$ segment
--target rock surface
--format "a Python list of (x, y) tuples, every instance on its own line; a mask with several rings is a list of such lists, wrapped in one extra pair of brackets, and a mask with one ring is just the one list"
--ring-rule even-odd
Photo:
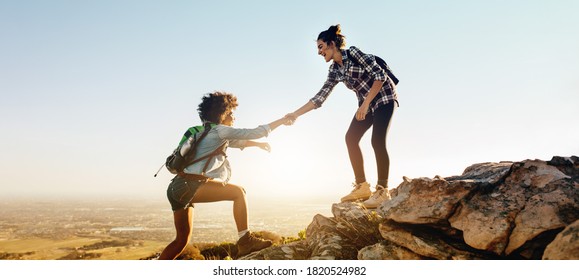
[(495, 259), (579, 259), (579, 157), (553, 157), (550, 161), (528, 160), (516, 162), (482, 163), (469, 166), (461, 176), (406, 179), (397, 188), (390, 190), (392, 199), (385, 202), (376, 209), (365, 209), (361, 203), (353, 202), (339, 203), (332, 206), (333, 217), (315, 216), (307, 229), (305, 240), (272, 247), (245, 256), (241, 259), (320, 259), (409, 260), (432, 259), (454, 260)]
[(575, 222), (567, 227), (561, 232), (557, 235), (554, 241), (547, 246), (543, 255), (543, 260), (577, 260), (579, 255), (579, 221), (575, 221)]

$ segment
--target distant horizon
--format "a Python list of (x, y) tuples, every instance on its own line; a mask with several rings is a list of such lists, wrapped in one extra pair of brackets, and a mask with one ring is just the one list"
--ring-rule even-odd
[[(162, 181), (157, 186), (158, 188), (154, 191), (150, 189), (146, 191), (136, 193), (129, 189), (117, 189), (116, 192), (100, 192), (97, 190), (89, 192), (85, 190), (83, 192), (53, 193), (49, 192), (30, 194), (14, 192), (12, 193), (8, 192), (4, 193), (2, 197), (9, 200), (32, 201), (84, 201), (93, 202), (133, 200), (145, 200), (166, 202), (169, 205), (166, 199), (166, 186), (169, 182)], [(337, 191), (328, 195), (320, 193), (314, 191), (307, 195), (294, 192), (290, 189), (283, 189), (274, 187), (270, 188), (265, 193), (262, 189), (251, 186), (245, 186), (247, 192), (248, 190), (247, 198), (250, 204), (287, 203), (309, 203), (320, 204), (335, 203), (339, 202), (340, 195)], [(527, 158), (519, 160), (503, 160), (495, 162), (518, 162), (526, 160), (537, 160), (550, 161), (554, 156), (569, 157), (578, 155), (554, 155), (548, 158)], [(432, 179), (439, 174), (429, 176), (407, 177), (410, 179), (424, 177)], [(443, 178), (462, 175), (462, 171), (459, 173), (442, 176)], [(399, 186), (402, 181), (400, 177), (400, 182), (388, 189), (393, 189)], [(477, 162), (465, 166), (463, 170), (474, 164), (486, 163), (484, 162)], [(260, 194), (254, 193), (253, 188), (260, 192)], [(345, 186), (338, 186), (343, 190)], [(165, 169), (163, 172), (169, 173)], [(155, 178), (154, 180), (161, 180)]]
[[(78, 193), (66, 195), (46, 194), (29, 195), (19, 194), (11, 194), (3, 195), (3, 199), (0, 201), (0, 205), (7, 203), (38, 202), (73, 202), (78, 203), (89, 202), (93, 203), (112, 202), (122, 203), (124, 201), (132, 202), (141, 201), (158, 202), (163, 204), (167, 204), (169, 210), (170, 206), (165, 196), (166, 190), (159, 191), (161, 195), (147, 194), (127, 196), (127, 193), (112, 194), (108, 193), (100, 196), (91, 196)], [(267, 196), (256, 196), (249, 194), (247, 197), (249, 208), (253, 205), (275, 205), (279, 203), (290, 204), (318, 204), (339, 203), (339, 197), (333, 199), (322, 195), (310, 197), (286, 196), (285, 197)], [(198, 204), (232, 203), (228, 201), (220, 201), (222, 202), (200, 203)]]

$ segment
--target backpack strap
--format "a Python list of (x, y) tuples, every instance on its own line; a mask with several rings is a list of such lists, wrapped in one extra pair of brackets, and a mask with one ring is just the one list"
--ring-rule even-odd
[[(197, 152), (196, 145), (202, 140), (206, 137), (212, 127), (210, 123), (206, 123), (204, 126), (204, 130), (199, 137), (198, 139), (196, 134), (193, 135), (193, 142), (191, 145), (193, 149), (189, 154), (186, 159), (186, 164), (183, 166), (188, 166), (194, 163), (195, 161), (195, 157)], [(195, 128), (196, 132), (197, 131), (199, 130)]]
[[(208, 167), (209, 162), (210, 160), (209, 159), (220, 154), (226, 155), (225, 152), (227, 142), (225, 142), (212, 152), (202, 157), (195, 159), (195, 156), (197, 151), (196, 150), (192, 151), (188, 161), (186, 165), (184, 166), (188, 166), (190, 165), (201, 161), (207, 159), (203, 169), (202, 170), (202, 174), (200, 175), (204, 175)], [(197, 140), (196, 135), (194, 135), (194, 145), (191, 145), (196, 148), (196, 144), (201, 142), (200, 141), (205, 138), (209, 131), (212, 127), (210, 123), (205, 124), (205, 129)]]
[(205, 173), (207, 169), (211, 158), (220, 154), (226, 155), (225, 153), (226, 143), (223, 143), (223, 144), (211, 153), (193, 161), (191, 164), (198, 162), (202, 160), (207, 159), (207, 160), (202, 170), (201, 175), (205, 175)]
[[(374, 57), (378, 65), (385, 71), (388, 76), (394, 83), (396, 85), (398, 84), (399, 80), (393, 73), (390, 68), (384, 60), (378, 56), (374, 55)], [(356, 58), (352, 55), (351, 54), (350, 50), (346, 50), (348, 57), (354, 64), (358, 65), (362, 65), (362, 63)]]

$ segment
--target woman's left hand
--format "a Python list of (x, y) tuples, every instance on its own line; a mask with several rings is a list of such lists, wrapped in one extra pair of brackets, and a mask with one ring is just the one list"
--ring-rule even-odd
[(258, 147), (268, 152), (271, 152), (271, 148), (269, 144), (270, 143), (263, 142), (265, 143), (259, 143)]
[(364, 120), (368, 112), (369, 106), (369, 105), (364, 102), (358, 109), (356, 113), (356, 118), (359, 122), (360, 121)]

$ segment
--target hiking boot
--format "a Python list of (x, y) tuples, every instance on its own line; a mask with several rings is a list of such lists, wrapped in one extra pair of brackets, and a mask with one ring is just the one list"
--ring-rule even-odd
[(376, 185), (376, 190), (369, 199), (363, 202), (363, 204), (366, 208), (371, 209), (376, 208), (382, 204), (383, 202), (391, 199), (388, 189), (385, 188), (380, 185)]
[(238, 240), (237, 245), (238, 251), (237, 255), (238, 257), (249, 254), (249, 253), (264, 249), (272, 245), (272, 241), (256, 237), (252, 232), (248, 232)]
[(351, 193), (341, 198), (341, 202), (345, 202), (359, 200), (359, 199), (364, 200), (368, 199), (371, 196), (372, 192), (371, 192), (369, 183), (365, 182), (357, 184), (353, 183), (354, 190), (351, 191)]

